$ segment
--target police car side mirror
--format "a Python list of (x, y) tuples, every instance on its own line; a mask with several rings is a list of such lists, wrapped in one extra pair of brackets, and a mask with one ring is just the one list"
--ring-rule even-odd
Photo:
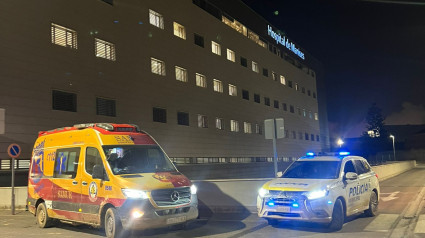
[(358, 175), (355, 173), (351, 172), (347, 172), (345, 176), (346, 179), (349, 180), (354, 180), (358, 178)]
[(93, 167), (93, 171), (92, 178), (95, 179), (102, 179), (103, 181), (104, 177), (104, 170), (102, 165), (94, 165)]
[(280, 171), (276, 173), (276, 177), (280, 178), (281, 176), (282, 178), (283, 173), (284, 172)]

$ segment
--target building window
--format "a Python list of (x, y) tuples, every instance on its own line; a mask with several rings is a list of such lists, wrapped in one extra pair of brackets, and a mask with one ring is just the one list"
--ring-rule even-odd
[(294, 131), (292, 131), (292, 139), (296, 139), (296, 132)]
[(187, 82), (187, 70), (183, 68), (176, 66), (175, 67), (176, 80), (184, 82)]
[(313, 98), (316, 98), (316, 94), (317, 93), (313, 92)]
[(221, 55), (221, 48), (220, 44), (217, 43), (213, 41), (211, 42), (212, 52), (213, 53), (219, 55)]
[(309, 111), (309, 118), (312, 119), (313, 117), (312, 113), (313, 112)]
[(77, 110), (77, 95), (74, 93), (70, 93), (56, 90), (52, 90), (52, 109), (55, 110), (65, 111), (76, 112)]
[(258, 64), (256, 62), (252, 61), (252, 71), (257, 72), (255, 73), (259, 73), (259, 71)]
[(302, 87), (301, 90), (304, 95), (305, 93), (305, 89), (306, 88)]
[(201, 128), (208, 128), (208, 125), (207, 116), (198, 114), (198, 127)]
[(259, 103), (260, 103), (260, 95), (258, 94), (254, 94), (254, 102)]
[(297, 111), (298, 115), (303, 115), (301, 113), (301, 109), (298, 107), (297, 106)]
[(149, 20), (150, 24), (151, 24), (161, 29), (164, 29), (164, 23), (163, 16), (160, 14), (150, 9), (149, 12)]
[(312, 133), (310, 136), (310, 140), (313, 141), (314, 141), (314, 135)]
[(156, 122), (166, 123), (167, 122), (166, 117), (166, 109), (160, 108), (158, 108), (154, 107), (153, 110), (153, 121)]
[(217, 92), (223, 93), (223, 86), (222, 81), (215, 79), (213, 79), (213, 81), (214, 91)]
[(255, 133), (258, 134), (262, 134), (262, 129), (261, 125), (257, 124), (255, 124)]
[(294, 106), (292, 105), (290, 105), (290, 112), (293, 113), (294, 113)]
[(151, 58), (151, 71), (152, 73), (160, 75), (165, 76), (165, 63), (163, 61), (153, 58)]
[(276, 73), (272, 71), (272, 78), (274, 81), (278, 81), (277, 74)]
[(295, 83), (295, 90), (298, 91), (299, 91), (299, 87), (298, 83)]
[(320, 139), (319, 135), (316, 135), (316, 141), (321, 141), (318, 139)]
[(303, 109), (303, 117), (306, 117), (306, 109)]
[(237, 96), (237, 87), (231, 84), (229, 84), (229, 95), (232, 96)]
[(224, 130), (224, 120), (221, 118), (216, 118), (215, 122), (216, 126), (216, 128), (220, 130)]
[(240, 57), (241, 66), (247, 67), (247, 59), (243, 57)]
[(203, 48), (204, 48), (204, 37), (195, 33), (194, 36), (194, 43), (199, 46)]
[(207, 87), (206, 78), (204, 75), (197, 73), (196, 74), (196, 86), (202, 87), (205, 88)]
[(314, 113), (314, 120), (318, 120), (319, 118), (318, 117), (318, 113)]
[(311, 92), (312, 91), (308, 90), (307, 91), (308, 96), (311, 96)]
[(115, 48), (114, 44), (108, 42), (95, 38), (95, 53), (96, 57), (98, 57), (114, 61), (116, 60), (115, 53)]
[(189, 113), (185, 112), (177, 112), (177, 121), (178, 125), (182, 125), (189, 126)]
[(235, 62), (235, 52), (229, 49), (227, 49), (227, 59), (230, 61)]
[(276, 100), (274, 100), (274, 108), (279, 109), (279, 102)]
[(299, 134), (299, 140), (302, 140), (303, 138), (303, 133), (301, 132), (297, 133)]
[(99, 115), (107, 116), (116, 117), (116, 101), (112, 99), (98, 98), (96, 98), (96, 114)]
[(239, 122), (235, 120), (230, 120), (230, 122), (231, 128), (230, 128), (232, 132), (239, 132)]
[(286, 85), (286, 80), (284, 76), (280, 75), (280, 83), (284, 85)]
[(264, 68), (263, 69), (263, 76), (269, 77), (268, 76), (268, 69)]
[(51, 37), (52, 43), (58, 45), (71, 48), (73, 49), (77, 49), (77, 32), (71, 29), (52, 23), (51, 26)]
[(266, 97), (264, 97), (264, 103), (266, 106), (270, 106), (270, 98)]
[(242, 90), (242, 98), (248, 100), (249, 100), (249, 91), (245, 90)]
[(293, 88), (293, 83), (290, 79), (288, 82), (288, 86), (291, 88)]
[(289, 130), (285, 129), (284, 132), (284, 138), (289, 138)]
[(305, 133), (305, 140), (309, 140), (309, 134), (307, 133)]
[(282, 103), (283, 110), (286, 111), (287, 111), (287, 104), (286, 103)]
[(186, 36), (185, 27), (178, 23), (174, 22), (173, 25), (174, 31), (174, 35), (180, 38), (185, 39), (186, 39)]
[(252, 132), (251, 123), (245, 122), (244, 123), (244, 133), (251, 134)]

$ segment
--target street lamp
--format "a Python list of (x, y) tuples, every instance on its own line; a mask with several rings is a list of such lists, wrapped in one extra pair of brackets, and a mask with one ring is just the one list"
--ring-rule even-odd
[(337, 144), (339, 145), (340, 149), (341, 147), (344, 143), (344, 142), (340, 137), (337, 141)]
[(393, 135), (388, 136), (392, 139), (393, 146), (393, 150), (394, 160), (396, 160), (395, 149), (395, 136)]

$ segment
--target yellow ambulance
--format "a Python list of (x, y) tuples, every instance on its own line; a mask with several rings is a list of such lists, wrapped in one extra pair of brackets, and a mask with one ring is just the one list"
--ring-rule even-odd
[(28, 198), (27, 202), (29, 211), (35, 215), (38, 225), (42, 228), (50, 226), (57, 220), (87, 224), (97, 227), (104, 227), (107, 237), (115, 237), (119, 236), (129, 229), (140, 229), (155, 228), (173, 225), (183, 225), (188, 221), (198, 217), (198, 202), (196, 194), (196, 188), (189, 179), (179, 172), (162, 149), (151, 136), (144, 132), (139, 130), (138, 126), (129, 124), (97, 123), (75, 125), (69, 127), (40, 132), (34, 146), (28, 181)]

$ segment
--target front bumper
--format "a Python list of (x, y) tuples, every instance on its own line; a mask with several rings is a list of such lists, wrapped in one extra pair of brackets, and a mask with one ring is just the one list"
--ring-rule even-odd
[[(124, 203), (118, 210), (122, 224), (124, 229), (140, 230), (164, 227), (184, 223), (191, 220), (198, 218), (198, 203), (196, 195), (192, 195), (191, 203), (178, 206), (170, 207), (162, 207), (156, 208), (151, 204), (149, 200), (139, 201), (141, 200), (129, 200)], [(143, 212), (143, 216), (135, 219), (131, 214), (135, 211)]]
[(257, 206), (258, 216), (263, 218), (270, 219), (301, 221), (323, 223), (329, 223), (332, 219), (330, 214), (332, 214), (333, 205), (333, 201), (328, 200), (328, 198), (322, 198), (309, 201), (305, 196), (295, 197), (284, 197), (274, 196), (266, 197), (262, 198), (258, 196), (257, 199)]

